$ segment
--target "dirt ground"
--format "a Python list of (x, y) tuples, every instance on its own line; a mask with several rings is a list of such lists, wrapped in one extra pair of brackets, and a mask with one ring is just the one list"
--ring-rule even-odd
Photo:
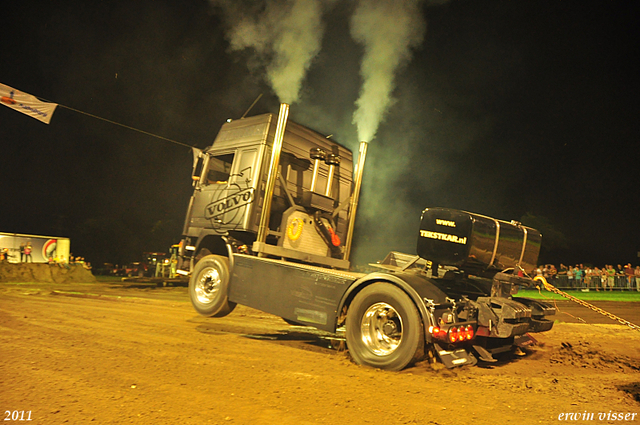
[(0, 262), (0, 282), (38, 282), (61, 283), (93, 283), (97, 281), (90, 271), (86, 269), (80, 264), (63, 265), (36, 263), (15, 263)]
[[(401, 372), (386, 372), (353, 364), (346, 353), (333, 348), (331, 341), (307, 328), (292, 327), (276, 317), (240, 306), (226, 318), (210, 319), (197, 316), (189, 302), (186, 288), (118, 283), (46, 283), (30, 284), (0, 283), (0, 404), (2, 420), (10, 419), (13, 411), (29, 413), (33, 424), (383, 424), (545, 424), (558, 422), (559, 414), (580, 414), (580, 423), (640, 423), (640, 333), (576, 305), (558, 303), (562, 310), (596, 324), (568, 323), (578, 320), (562, 313), (552, 331), (536, 335), (540, 345), (527, 350), (525, 357), (508, 356), (492, 366), (446, 369), (423, 362)], [(640, 303), (611, 303), (598, 304), (634, 323), (640, 322)]]

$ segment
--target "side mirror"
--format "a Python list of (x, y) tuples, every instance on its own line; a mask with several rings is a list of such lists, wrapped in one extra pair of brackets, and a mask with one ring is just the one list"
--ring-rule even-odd
[(196, 185), (198, 181), (200, 181), (203, 169), (203, 166), (204, 160), (202, 156), (199, 156), (197, 160), (194, 164), (194, 166), (192, 176), (193, 183), (194, 187)]

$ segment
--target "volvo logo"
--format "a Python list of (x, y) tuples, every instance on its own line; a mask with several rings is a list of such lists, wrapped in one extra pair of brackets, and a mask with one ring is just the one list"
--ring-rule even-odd
[(212, 219), (234, 210), (242, 207), (252, 202), (254, 197), (254, 188), (249, 188), (234, 193), (226, 197), (209, 204), (205, 208), (205, 218)]

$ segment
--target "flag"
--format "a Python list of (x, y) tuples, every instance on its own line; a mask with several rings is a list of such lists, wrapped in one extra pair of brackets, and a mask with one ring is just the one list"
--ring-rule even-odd
[(52, 116), (58, 104), (54, 103), (43, 102), (39, 100), (34, 96), (22, 92), (0, 83), (0, 103), (8, 107), (23, 113), (41, 121), (49, 125)]

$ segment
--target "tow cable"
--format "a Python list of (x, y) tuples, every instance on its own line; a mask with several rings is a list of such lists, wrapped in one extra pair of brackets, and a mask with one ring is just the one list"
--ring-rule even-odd
[(546, 290), (557, 294), (574, 302), (590, 309), (607, 317), (631, 328), (635, 330), (640, 331), (640, 326), (621, 318), (598, 307), (558, 289), (549, 283), (547, 281), (544, 277), (540, 276), (536, 276), (534, 279), (542, 282)]

